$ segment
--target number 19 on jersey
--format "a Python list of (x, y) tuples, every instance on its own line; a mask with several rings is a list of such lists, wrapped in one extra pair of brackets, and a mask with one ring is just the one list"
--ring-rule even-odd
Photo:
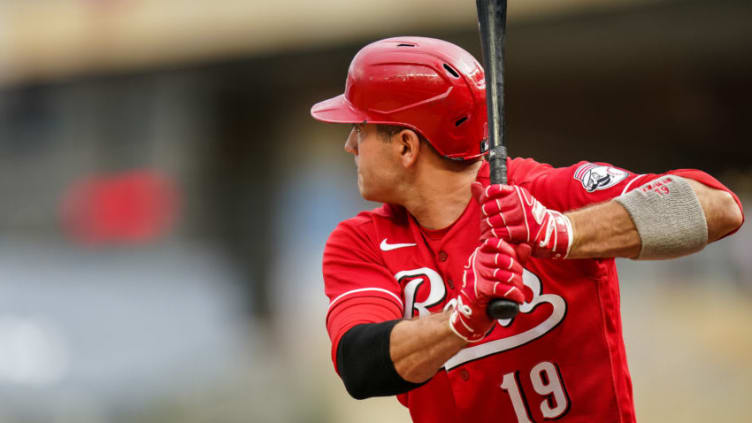
[(538, 406), (544, 418), (549, 419), (556, 419), (566, 414), (570, 406), (570, 401), (558, 368), (554, 363), (544, 361), (534, 366), (527, 375), (535, 392), (537, 397), (532, 396), (528, 397), (521, 388), (519, 371), (511, 372), (504, 375), (500, 386), (508, 395), (519, 423), (534, 423), (531, 417), (530, 406)]

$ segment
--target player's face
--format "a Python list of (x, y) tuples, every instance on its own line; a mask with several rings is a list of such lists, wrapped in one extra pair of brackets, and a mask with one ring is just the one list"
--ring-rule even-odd
[(364, 199), (372, 201), (387, 202), (394, 202), (394, 189), (400, 180), (401, 170), (399, 163), (394, 156), (395, 151), (394, 141), (387, 142), (374, 125), (368, 124), (354, 124), (344, 146), (345, 150), (353, 155), (357, 170), (357, 179), (359, 191)]

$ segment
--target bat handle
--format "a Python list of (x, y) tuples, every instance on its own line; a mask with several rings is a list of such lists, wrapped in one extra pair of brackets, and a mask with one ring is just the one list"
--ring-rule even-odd
[(510, 319), (515, 317), (519, 311), (519, 304), (515, 302), (509, 300), (501, 299), (495, 299), (490, 301), (487, 307), (487, 314), (493, 319)]
[[(490, 179), (493, 184), (507, 184), (507, 175), (506, 160), (507, 154), (504, 145), (499, 145), (490, 149), (488, 159), (490, 163)], [(516, 316), (519, 311), (519, 304), (509, 300), (501, 299), (495, 299), (490, 301), (487, 307), (487, 314), (494, 319), (510, 319)]]
[(507, 184), (507, 152), (506, 147), (502, 145), (494, 146), (489, 150), (487, 159), (489, 163), (490, 170), (489, 172), (490, 182), (493, 184)]

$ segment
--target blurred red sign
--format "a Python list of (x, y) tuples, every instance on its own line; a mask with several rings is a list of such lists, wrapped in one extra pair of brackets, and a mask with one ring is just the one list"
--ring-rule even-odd
[(143, 243), (152, 241), (164, 235), (171, 227), (177, 211), (178, 202), (177, 193), (170, 178), (154, 170), (141, 170), (111, 175), (93, 175), (73, 184), (64, 195), (61, 206), (62, 223), (67, 234), (79, 242), (95, 244), (100, 243), (120, 244), (125, 243)]

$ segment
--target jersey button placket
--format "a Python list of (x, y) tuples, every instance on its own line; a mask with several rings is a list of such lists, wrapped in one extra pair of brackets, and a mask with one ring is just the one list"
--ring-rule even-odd
[(440, 250), (438, 254), (438, 258), (440, 262), (446, 262), (448, 258), (448, 254), (443, 250)]

